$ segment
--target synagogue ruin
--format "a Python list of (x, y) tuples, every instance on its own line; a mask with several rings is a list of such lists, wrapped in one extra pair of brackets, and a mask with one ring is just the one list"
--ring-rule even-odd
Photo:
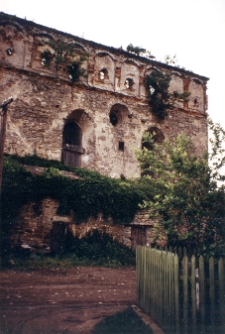
[[(35, 154), (43, 158), (61, 161), (69, 165), (97, 171), (109, 177), (140, 177), (140, 171), (134, 150), (142, 148), (142, 140), (144, 132), (154, 132), (158, 141), (175, 138), (181, 132), (191, 137), (197, 154), (201, 154), (207, 147), (207, 103), (206, 86), (208, 78), (183, 69), (130, 53), (121, 49), (102, 45), (22, 19), (2, 13), (0, 14), (0, 102), (12, 95), (14, 101), (10, 106), (10, 110), (8, 114), (5, 145), (5, 153), (22, 156)], [(175, 100), (173, 106), (168, 108), (166, 116), (162, 119), (152, 112), (149, 102), (149, 92), (144, 79), (153, 72), (170, 73), (171, 77), (169, 93), (190, 93), (187, 100)], [(124, 227), (123, 240), (127, 245), (131, 246), (131, 228)], [(49, 230), (54, 219), (46, 213), (42, 216), (47, 217), (48, 223), (43, 218), (42, 225)], [(23, 221), (35, 226), (34, 220), (29, 210)], [(26, 235), (25, 241), (28, 245), (30, 236)], [(46, 210), (51, 211), (49, 201)], [(50, 214), (56, 216), (56, 209)], [(148, 233), (145, 233), (145, 243)]]

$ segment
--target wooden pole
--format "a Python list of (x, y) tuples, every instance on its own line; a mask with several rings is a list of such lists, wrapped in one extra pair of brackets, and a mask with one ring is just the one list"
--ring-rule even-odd
[[(6, 126), (7, 112), (7, 108), (8, 104), (12, 102), (13, 100), (11, 96), (9, 99), (4, 101), (0, 106), (0, 118), (1, 122), (0, 135), (0, 242), (2, 237), (1, 232), (1, 223), (2, 219), (1, 208), (1, 196), (2, 178), (3, 163), (4, 151), (4, 146), (5, 138)], [(0, 262), (0, 270), (1, 268), (1, 260)]]
[(4, 151), (5, 133), (6, 124), (7, 114), (7, 107), (6, 105), (3, 109), (2, 107), (1, 120), (1, 125), (0, 142), (0, 200), (1, 198), (1, 194), (2, 176), (3, 165)]
[(201, 325), (201, 329), (203, 333), (204, 331), (206, 318), (205, 317), (205, 304), (206, 300), (205, 299), (206, 295), (205, 276), (205, 262), (203, 257), (201, 256), (200, 255), (199, 262), (199, 274), (200, 292), (200, 307)]
[(7, 108), (9, 104), (13, 101), (12, 97), (8, 98), (10, 99), (4, 101), (1, 105), (0, 108), (2, 109), (1, 116), (0, 142), (0, 199), (1, 201), (1, 196), (2, 178), (3, 163), (4, 151), (4, 147), (6, 128), (7, 112)]

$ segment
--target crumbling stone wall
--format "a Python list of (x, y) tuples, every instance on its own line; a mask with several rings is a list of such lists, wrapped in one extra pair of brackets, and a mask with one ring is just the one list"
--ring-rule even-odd
[(23, 207), (14, 228), (11, 238), (13, 247), (21, 248), (27, 248), (31, 250), (36, 252), (41, 251), (46, 252), (50, 251), (50, 236), (52, 228), (53, 218), (56, 214), (58, 206), (58, 202), (49, 198), (47, 198), (42, 201), (41, 205), (37, 205), (36, 203), (29, 203)]
[[(38, 207), (36, 203), (29, 203), (23, 207), (13, 230), (11, 238), (12, 243), (12, 247), (28, 249), (32, 252), (51, 252), (51, 238), (54, 224), (64, 224), (66, 227), (66, 234), (69, 230), (75, 237), (82, 238), (92, 231), (97, 229), (110, 235), (118, 241), (129, 247), (136, 245), (136, 241), (131, 239), (135, 237), (132, 233), (132, 228), (144, 227), (146, 235), (145, 244), (150, 244), (153, 237), (153, 221), (149, 217), (147, 210), (140, 210), (135, 216), (132, 222), (128, 225), (122, 223), (120, 224), (114, 224), (112, 218), (104, 219), (101, 213), (99, 214), (97, 218), (89, 217), (88, 221), (78, 223), (77, 225), (72, 212), (70, 216), (61, 216), (57, 215), (57, 211), (59, 204), (58, 202), (50, 198), (45, 198)], [(65, 236), (61, 235), (62, 239)]]
[[(77, 166), (94, 170), (111, 177), (140, 177), (140, 171), (134, 150), (142, 147), (143, 133), (152, 129), (160, 134), (160, 138), (171, 140), (181, 133), (190, 136), (195, 146), (195, 153), (200, 154), (207, 149), (207, 99), (206, 90), (207, 78), (191, 72), (149, 59), (131, 54), (123, 50), (101, 45), (21, 19), (0, 12), (0, 102), (12, 95), (13, 101), (9, 108), (6, 133), (5, 152), (22, 156), (36, 154), (41, 157), (56, 160), (69, 159)], [(91, 229), (96, 228), (104, 230), (128, 246), (135, 249), (137, 243), (150, 244), (153, 237), (152, 223), (143, 211), (139, 212), (132, 223), (128, 225), (113, 225), (112, 221), (104, 221), (101, 215), (96, 220), (90, 217), (88, 222), (76, 226), (73, 217), (60, 217), (56, 215), (58, 204), (50, 199), (44, 199), (38, 213), (36, 204), (29, 204), (23, 209), (14, 230), (13, 243), (31, 249), (48, 251), (51, 246), (51, 234), (56, 223), (66, 224), (74, 235), (81, 237)], [(145, 86), (145, 76), (153, 71), (171, 73), (169, 93), (186, 91), (190, 93), (189, 102), (174, 102), (174, 107), (167, 110), (168, 114), (164, 120), (159, 120), (152, 112), (148, 99), (148, 92)], [(85, 52), (88, 56), (81, 65), (86, 75), (80, 76), (78, 81), (72, 82), (68, 70), (68, 64), (64, 63), (56, 64), (54, 60), (55, 51), (52, 45), (59, 42), (76, 46), (77, 55), (68, 57), (70, 63)], [(75, 124), (76, 136), (68, 141), (66, 130), (69, 124)], [(49, 58), (47, 65), (45, 55), (47, 51)]]
[[(12, 95), (14, 99), (8, 114), (5, 151), (10, 154), (26, 155), (35, 153), (43, 158), (61, 160), (63, 155), (63, 134), (64, 128), (68, 122), (75, 122), (81, 130), (81, 143), (78, 149), (81, 167), (95, 170), (112, 177), (118, 177), (122, 174), (127, 177), (136, 177), (141, 175), (133, 148), (141, 148), (142, 134), (150, 128), (155, 127), (163, 132), (164, 138), (171, 139), (183, 132), (191, 137), (196, 147), (196, 153), (199, 154), (207, 148), (207, 130), (206, 113), (207, 105), (206, 88), (207, 78), (198, 75), (190, 72), (148, 59), (130, 54), (120, 49), (111, 48), (76, 37), (24, 20), (1, 13), (0, 18), (0, 101)], [(191, 93), (189, 102), (176, 102), (173, 109), (168, 110), (168, 116), (162, 121), (152, 114), (147, 98), (148, 94), (144, 82), (145, 75), (155, 70), (172, 73), (172, 77), (169, 92), (176, 91), (180, 93), (185, 90)], [(52, 59), (47, 66), (43, 66), (43, 55), (47, 50), (51, 55), (55, 55), (49, 41), (62, 41), (69, 44), (74, 44), (79, 52), (88, 52), (88, 58), (82, 63), (82, 67), (86, 72), (87, 76), (81, 76), (78, 82), (71, 82), (66, 64), (61, 64), (57, 69)], [(113, 124), (112, 120), (116, 116), (117, 124)]]

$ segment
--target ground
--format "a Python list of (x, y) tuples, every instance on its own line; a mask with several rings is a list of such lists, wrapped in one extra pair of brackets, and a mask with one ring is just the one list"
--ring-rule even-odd
[(89, 334), (96, 323), (100, 322), (104, 317), (123, 310), (129, 306), (136, 303), (136, 282), (135, 267), (115, 269), (99, 267), (76, 267), (72, 269), (57, 269), (39, 270), (32, 272), (23, 272), (11, 270), (5, 270), (0, 273), (1, 277), (0, 285), (1, 289), (1, 312), (0, 317), (1, 329), (0, 334), (48, 334), (52, 333), (57, 334)]

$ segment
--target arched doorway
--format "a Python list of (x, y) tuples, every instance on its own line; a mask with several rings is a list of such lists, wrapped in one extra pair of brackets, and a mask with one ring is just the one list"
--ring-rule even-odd
[(65, 125), (63, 132), (63, 146), (62, 159), (64, 163), (70, 166), (80, 167), (81, 156), (82, 152), (82, 133), (80, 128), (73, 120)]

